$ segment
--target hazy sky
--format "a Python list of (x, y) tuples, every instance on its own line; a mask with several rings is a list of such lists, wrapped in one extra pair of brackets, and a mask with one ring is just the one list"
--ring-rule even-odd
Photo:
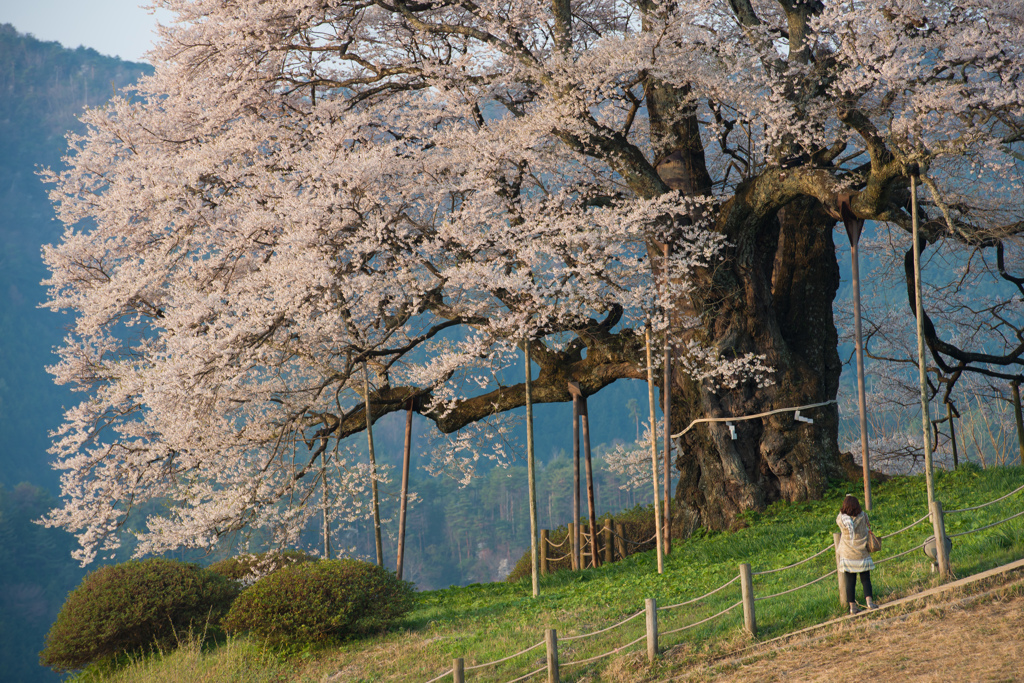
[(96, 49), (100, 53), (138, 62), (155, 40), (156, 17), (138, 6), (149, 0), (0, 0), (0, 23), (11, 23), (19, 32), (30, 33), (40, 40), (57, 41), (70, 48), (82, 45)]

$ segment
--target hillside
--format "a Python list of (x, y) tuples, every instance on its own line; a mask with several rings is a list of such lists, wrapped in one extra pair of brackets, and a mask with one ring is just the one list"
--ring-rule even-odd
[[(698, 534), (675, 547), (662, 576), (657, 575), (651, 551), (597, 569), (542, 576), (540, 598), (531, 598), (529, 579), (511, 584), (487, 584), (420, 593), (419, 603), (398, 630), (383, 635), (285, 655), (239, 636), (207, 654), (189, 647), (164, 657), (144, 659), (112, 675), (82, 676), (81, 681), (112, 683), (200, 680), (215, 683), (237, 680), (237, 671), (260, 672), (244, 680), (286, 682), (313, 680), (338, 682), (452, 680), (443, 674), (457, 656), (465, 659), (467, 681), (512, 681), (538, 670), (530, 680), (543, 680), (545, 628), (557, 628), (562, 682), (685, 680), (733, 680), (734, 666), (763, 666), (760, 677), (773, 670), (772, 658), (787, 656), (777, 644), (767, 653), (750, 647), (843, 617), (836, 595), (831, 539), (835, 516), (846, 485), (838, 485), (820, 502), (772, 506), (766, 513), (745, 516), (747, 527), (730, 533)], [(851, 640), (844, 634), (866, 622), (897, 618), (910, 624), (920, 607), (898, 602), (941, 584), (919, 547), (931, 531), (918, 514), (925, 508), (924, 481), (919, 477), (897, 478), (878, 486), (872, 521), (877, 532), (889, 536), (871, 577), (882, 609), (812, 631), (803, 655), (793, 655), (790, 680), (815, 680), (816, 663), (830, 660), (816, 648), (837, 646), (836, 657)], [(1018, 518), (975, 533), (976, 529), (1024, 511), (1024, 467), (982, 470), (969, 466), (954, 473), (938, 473), (937, 495), (948, 511), (946, 532), (956, 535), (951, 561), (957, 577), (970, 576), (1024, 558), (1024, 526)], [(753, 565), (758, 632), (756, 640), (743, 632), (736, 575), (741, 562)], [(664, 656), (652, 667), (645, 662), (644, 598), (657, 600), (659, 643)], [(1019, 625), (1003, 625), (1004, 610), (992, 616), (993, 648), (1019, 633)], [(927, 658), (912, 649), (902, 663), (911, 675)], [(800, 658), (809, 660), (812, 669), (800, 674)], [(1005, 496), (1003, 500), (978, 510), (965, 510)], [(903, 637), (896, 628), (890, 637), (899, 645)], [(819, 553), (816, 559), (773, 573)], [(1021, 604), (1015, 601), (1007, 609), (1011, 614)]]

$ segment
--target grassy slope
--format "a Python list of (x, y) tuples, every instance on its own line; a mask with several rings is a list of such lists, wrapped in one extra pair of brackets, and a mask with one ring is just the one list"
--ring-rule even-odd
[[(558, 629), (563, 681), (636, 680), (635, 666), (644, 667), (641, 643), (593, 664), (567, 667), (564, 663), (598, 655), (644, 635), (643, 616), (605, 634), (567, 643), (562, 639), (606, 627), (642, 609), (644, 598), (655, 597), (661, 607), (699, 596), (737, 576), (739, 563), (750, 562), (755, 572), (787, 565), (831, 545), (835, 514), (847, 487), (831, 489), (823, 501), (775, 505), (764, 513), (747, 514), (748, 528), (731, 533), (709, 534), (676, 544), (663, 576), (656, 575), (654, 553), (640, 554), (597, 570), (558, 573), (541, 579), (541, 597), (532, 599), (529, 579), (513, 584), (489, 584), (426, 592), (399, 631), (285, 659), (241, 638), (206, 655), (188, 647), (168, 657), (145, 660), (103, 681), (211, 681), (428, 681), (450, 667), (453, 657), (464, 657), (468, 666), (501, 658), (542, 640), (545, 627)], [(741, 632), (742, 614), (739, 608), (707, 624), (675, 635), (665, 633), (721, 611), (739, 600), (739, 582), (698, 604), (658, 613), (662, 648), (680, 645), (671, 660), (648, 673), (658, 675), (750, 640)], [(835, 577), (830, 577), (804, 590), (756, 603), (759, 638), (768, 639), (839, 614)], [(951, 558), (956, 575), (965, 576), (1024, 556), (1024, 523), (1018, 519), (988, 531), (957, 539)], [(948, 511), (984, 503), (1024, 484), (1024, 467), (978, 471), (969, 469), (937, 475), (937, 497)], [(923, 477), (895, 479), (874, 488), (873, 526), (880, 535), (895, 531), (926, 513)], [(923, 555), (918, 551), (878, 567), (872, 574), (876, 595), (883, 602), (937, 583)], [(834, 556), (828, 553), (795, 569), (754, 578), (755, 594), (765, 596), (803, 584), (834, 568)], [(952, 534), (995, 521), (1024, 508), (1024, 492), (976, 512), (947, 515), (947, 531)], [(466, 673), (469, 681), (507, 681), (543, 666), (543, 647), (498, 666)], [(887, 542), (875, 561), (920, 544), (931, 532), (927, 521)]]

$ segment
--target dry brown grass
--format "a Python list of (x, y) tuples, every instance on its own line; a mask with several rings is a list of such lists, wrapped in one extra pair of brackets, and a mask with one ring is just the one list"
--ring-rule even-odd
[[(829, 631), (809, 635), (772, 649), (725, 661), (663, 676), (655, 680), (744, 683), (748, 682), (803, 681), (1024, 681), (1024, 582), (1018, 576), (1008, 583), (974, 596), (947, 595), (934, 602), (903, 607), (894, 615), (869, 616), (845, 621), (831, 627)], [(665, 669), (675, 669), (672, 660), (674, 653), (668, 653)]]

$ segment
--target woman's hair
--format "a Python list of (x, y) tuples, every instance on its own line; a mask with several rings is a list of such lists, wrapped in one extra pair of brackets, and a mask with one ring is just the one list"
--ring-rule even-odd
[(856, 497), (848, 494), (843, 501), (840, 512), (851, 517), (856, 517), (861, 514), (861, 508), (859, 502)]

